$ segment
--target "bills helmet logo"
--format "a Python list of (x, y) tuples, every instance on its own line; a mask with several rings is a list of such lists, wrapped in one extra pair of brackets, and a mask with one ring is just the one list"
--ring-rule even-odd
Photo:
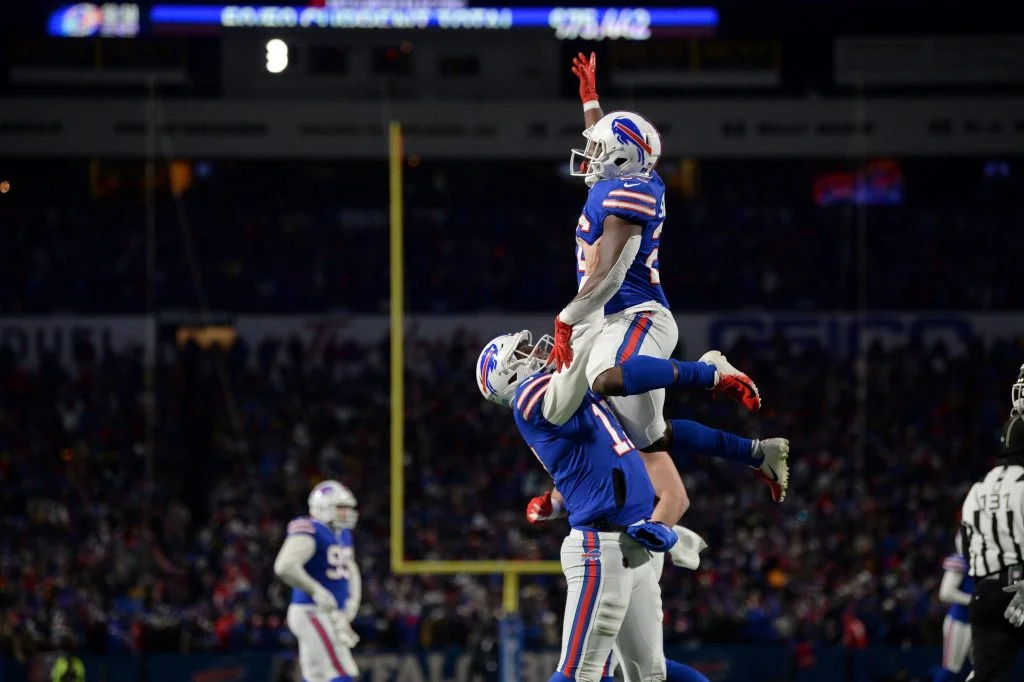
[(479, 361), (478, 374), (478, 380), (481, 390), (493, 394), (495, 391), (490, 381), (490, 374), (497, 366), (497, 360), (498, 348), (497, 344), (491, 344), (484, 352)]
[(617, 141), (626, 146), (632, 146), (637, 149), (639, 165), (645, 165), (646, 155), (652, 153), (652, 149), (646, 140), (644, 135), (634, 121), (629, 118), (623, 117), (612, 120), (611, 130)]

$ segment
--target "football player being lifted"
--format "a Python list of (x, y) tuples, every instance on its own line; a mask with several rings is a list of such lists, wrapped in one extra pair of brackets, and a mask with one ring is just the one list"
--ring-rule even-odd
[[(659, 251), (665, 219), (665, 186), (655, 168), (661, 153), (661, 138), (654, 126), (638, 113), (619, 111), (603, 115), (596, 90), (596, 55), (587, 59), (581, 54), (574, 60), (573, 71), (579, 79), (585, 120), (586, 148), (571, 150), (570, 174), (583, 177), (590, 189), (576, 228), (576, 268), (579, 292), (556, 317), (553, 351), (549, 360), (559, 372), (571, 364), (574, 356), (587, 349), (586, 378), (593, 391), (610, 397), (610, 403), (631, 441), (641, 450), (666, 459), (674, 442), (691, 442), (698, 434), (674, 432), (677, 427), (688, 429), (693, 422), (667, 424), (663, 416), (664, 388), (625, 395), (607, 387), (611, 371), (631, 358), (669, 359), (677, 344), (678, 330), (661, 285)], [(769, 487), (774, 500), (783, 501), (788, 485), (788, 441), (784, 439), (741, 439), (731, 457), (750, 466)], [(710, 351), (702, 357), (698, 384), (715, 395), (731, 398), (753, 412), (762, 404), (757, 388), (748, 376), (731, 365), (719, 351)], [(650, 366), (636, 366), (633, 376), (642, 381), (659, 383)]]

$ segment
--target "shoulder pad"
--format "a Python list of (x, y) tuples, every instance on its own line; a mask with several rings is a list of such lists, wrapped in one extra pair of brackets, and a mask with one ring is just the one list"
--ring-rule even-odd
[(663, 190), (648, 180), (640, 178), (623, 178), (601, 182), (590, 191), (596, 195), (592, 199), (599, 201), (601, 209), (609, 213), (629, 219), (639, 218), (645, 221), (657, 216), (659, 198)]
[(312, 520), (306, 517), (302, 517), (292, 520), (287, 527), (287, 535), (301, 534), (316, 535), (316, 527)]
[(943, 570), (950, 570), (962, 572), (967, 572), (968, 568), (966, 560), (960, 555), (955, 554), (947, 556), (943, 562)]
[(517, 389), (513, 397), (512, 407), (517, 416), (527, 422), (536, 422), (538, 418), (543, 420), (542, 409), (543, 397), (546, 392), (548, 384), (553, 376), (549, 373), (538, 373), (524, 381)]

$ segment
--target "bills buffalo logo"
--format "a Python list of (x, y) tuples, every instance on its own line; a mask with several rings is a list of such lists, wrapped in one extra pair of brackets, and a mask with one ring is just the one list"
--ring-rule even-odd
[(616, 139), (624, 145), (630, 145), (636, 147), (638, 154), (638, 160), (641, 165), (645, 164), (646, 155), (652, 153), (652, 148), (647, 142), (644, 135), (634, 121), (628, 118), (615, 118), (611, 125), (612, 132)]
[(582, 553), (581, 557), (584, 562), (596, 562), (600, 560), (601, 555), (601, 551), (598, 549), (591, 549), (593, 550), (588, 550)]
[(485, 349), (481, 356), (478, 369), (478, 381), (481, 389), (491, 393), (495, 393), (494, 389), (490, 382), (490, 373), (497, 368), (497, 360), (498, 348), (496, 344), (492, 344)]

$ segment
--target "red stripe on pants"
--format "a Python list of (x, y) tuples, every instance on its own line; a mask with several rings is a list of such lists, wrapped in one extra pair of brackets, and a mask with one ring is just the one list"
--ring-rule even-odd
[[(584, 578), (584, 588), (581, 595), (581, 601), (582, 607), (579, 613), (579, 617), (574, 625), (572, 637), (570, 639), (569, 651), (562, 671), (564, 675), (573, 669), (578, 663), (591, 615), (590, 602), (597, 587), (597, 567), (593, 561), (587, 561)], [(584, 531), (583, 548), (585, 553), (595, 549), (595, 544), (592, 531)]]
[(322, 641), (328, 653), (332, 663), (339, 675), (345, 677), (350, 676), (345, 671), (338, 657), (327, 633), (317, 617), (312, 613), (308, 613), (309, 617), (312, 624)]
[(638, 351), (639, 347), (651, 324), (651, 320), (649, 314), (643, 313), (637, 321), (630, 335), (626, 345), (618, 359), (619, 364), (629, 359)]

